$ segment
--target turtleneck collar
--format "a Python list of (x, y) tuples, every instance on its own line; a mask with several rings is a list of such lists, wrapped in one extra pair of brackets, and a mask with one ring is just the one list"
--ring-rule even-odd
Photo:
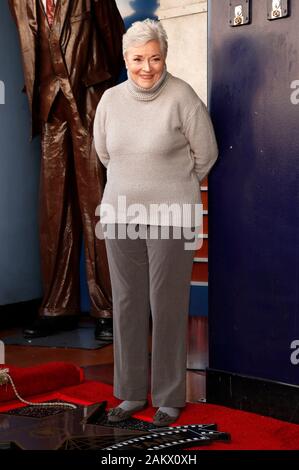
[(127, 88), (131, 95), (138, 100), (143, 101), (150, 101), (156, 98), (161, 92), (164, 88), (167, 82), (170, 75), (167, 70), (166, 65), (162, 74), (158, 81), (150, 88), (144, 88), (137, 85), (131, 77), (129, 72), (128, 75)]

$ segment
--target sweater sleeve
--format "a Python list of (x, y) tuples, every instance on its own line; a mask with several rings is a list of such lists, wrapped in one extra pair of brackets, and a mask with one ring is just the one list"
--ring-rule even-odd
[(214, 164), (218, 156), (218, 148), (212, 123), (209, 114), (205, 105), (201, 100), (194, 110), (190, 114), (184, 127), (184, 133), (190, 145), (191, 154), (194, 161), (194, 170), (198, 178), (199, 182), (202, 181), (209, 172), (211, 168)]
[(94, 143), (97, 154), (99, 158), (103, 165), (107, 168), (110, 158), (106, 146), (105, 118), (105, 112), (102, 100), (103, 100), (103, 96), (102, 99), (98, 104), (94, 120), (93, 130), (94, 136)]

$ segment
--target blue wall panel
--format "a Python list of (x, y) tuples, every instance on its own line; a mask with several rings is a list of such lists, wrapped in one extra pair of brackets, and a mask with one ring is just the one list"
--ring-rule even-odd
[(204, 317), (208, 316), (208, 286), (200, 286), (192, 285), (190, 291), (190, 292), (189, 315), (193, 317)]
[(252, 22), (248, 25), (234, 28), (229, 25), (228, 1), (210, 0), (209, 5), (209, 83), (210, 107), (220, 149), (220, 158), (211, 173), (209, 182), (209, 304), (210, 348), (210, 368), (299, 385), (299, 368), (290, 361), (292, 341), (299, 338), (299, 134), (299, 106), (291, 103), (292, 82), (299, 79), (298, 38), (299, 2), (293, 2), (290, 18), (273, 21), (267, 21), (266, 2), (252, 1)]
[(26, 94), (21, 93), (24, 83), (17, 32), (16, 28), (9, 11), (7, 1), (2, 1), (1, 5), (0, 26), (0, 79), (2, 83), (1, 91), (5, 91), (5, 97), (1, 93), (0, 102), (0, 236), (0, 305), (23, 301), (39, 297), (41, 293), (39, 263), (39, 247), (37, 222), (39, 166), (39, 139), (30, 144), (30, 118)]

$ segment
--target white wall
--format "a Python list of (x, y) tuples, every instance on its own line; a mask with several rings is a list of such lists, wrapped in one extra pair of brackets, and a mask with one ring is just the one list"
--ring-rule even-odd
[(157, 11), (158, 16), (167, 32), (169, 41), (169, 51), (167, 61), (167, 65), (169, 72), (183, 79), (189, 83), (203, 100), (206, 104), (207, 98), (207, 0), (160, 0), (160, 6)]

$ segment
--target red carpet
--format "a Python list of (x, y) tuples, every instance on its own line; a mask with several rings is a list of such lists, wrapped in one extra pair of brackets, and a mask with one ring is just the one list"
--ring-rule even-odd
[[(231, 433), (231, 443), (214, 442), (209, 446), (198, 447), (198, 449), (225, 450), (299, 450), (299, 425), (292, 424), (274, 419), (246, 412), (208, 404), (188, 404), (175, 424), (205, 424), (216, 423), (220, 431)], [(26, 398), (35, 401), (45, 401), (51, 399), (60, 399), (78, 404), (90, 404), (106, 400), (109, 407), (117, 405), (121, 401), (113, 397), (113, 387), (107, 384), (91, 381), (80, 382), (83, 376), (79, 374), (76, 385), (67, 386), (53, 392)], [(147, 421), (151, 421), (156, 409), (151, 407), (136, 414), (134, 416)], [(19, 401), (4, 403), (0, 408), (2, 412), (16, 407), (23, 406)], [(64, 377), (67, 378), (66, 368), (64, 364)], [(74, 372), (72, 365), (68, 365), (72, 371), (71, 376)], [(57, 365), (53, 368), (57, 371), (59, 366)], [(50, 379), (50, 383), (54, 385), (54, 381)]]
[[(187, 404), (179, 419), (175, 424), (205, 424), (216, 423), (220, 431), (231, 433), (231, 442), (227, 443), (215, 442), (208, 446), (203, 446), (197, 448), (199, 449), (224, 450), (299, 450), (299, 425), (292, 424), (278, 420), (246, 412), (231, 409), (219, 406), (207, 404)], [(109, 407), (116, 405), (121, 402), (113, 397), (113, 387), (106, 384), (95, 382), (88, 382), (77, 387), (70, 387), (61, 392), (61, 398), (66, 399), (75, 396), (83, 402), (86, 401), (94, 402), (103, 400), (107, 400)], [(136, 417), (147, 421), (151, 421), (156, 409), (149, 406), (149, 408), (134, 415)]]
[[(58, 362), (51, 362), (39, 366), (27, 367), (19, 367), (8, 365), (1, 365), (0, 369), (9, 369), (9, 373), (13, 380), (19, 395), (23, 398), (40, 394), (59, 389), (66, 386), (76, 385), (83, 381), (84, 377), (83, 370), (75, 365), (70, 363)], [(10, 383), (0, 388), (0, 402), (9, 401), (15, 399), (15, 394)]]

